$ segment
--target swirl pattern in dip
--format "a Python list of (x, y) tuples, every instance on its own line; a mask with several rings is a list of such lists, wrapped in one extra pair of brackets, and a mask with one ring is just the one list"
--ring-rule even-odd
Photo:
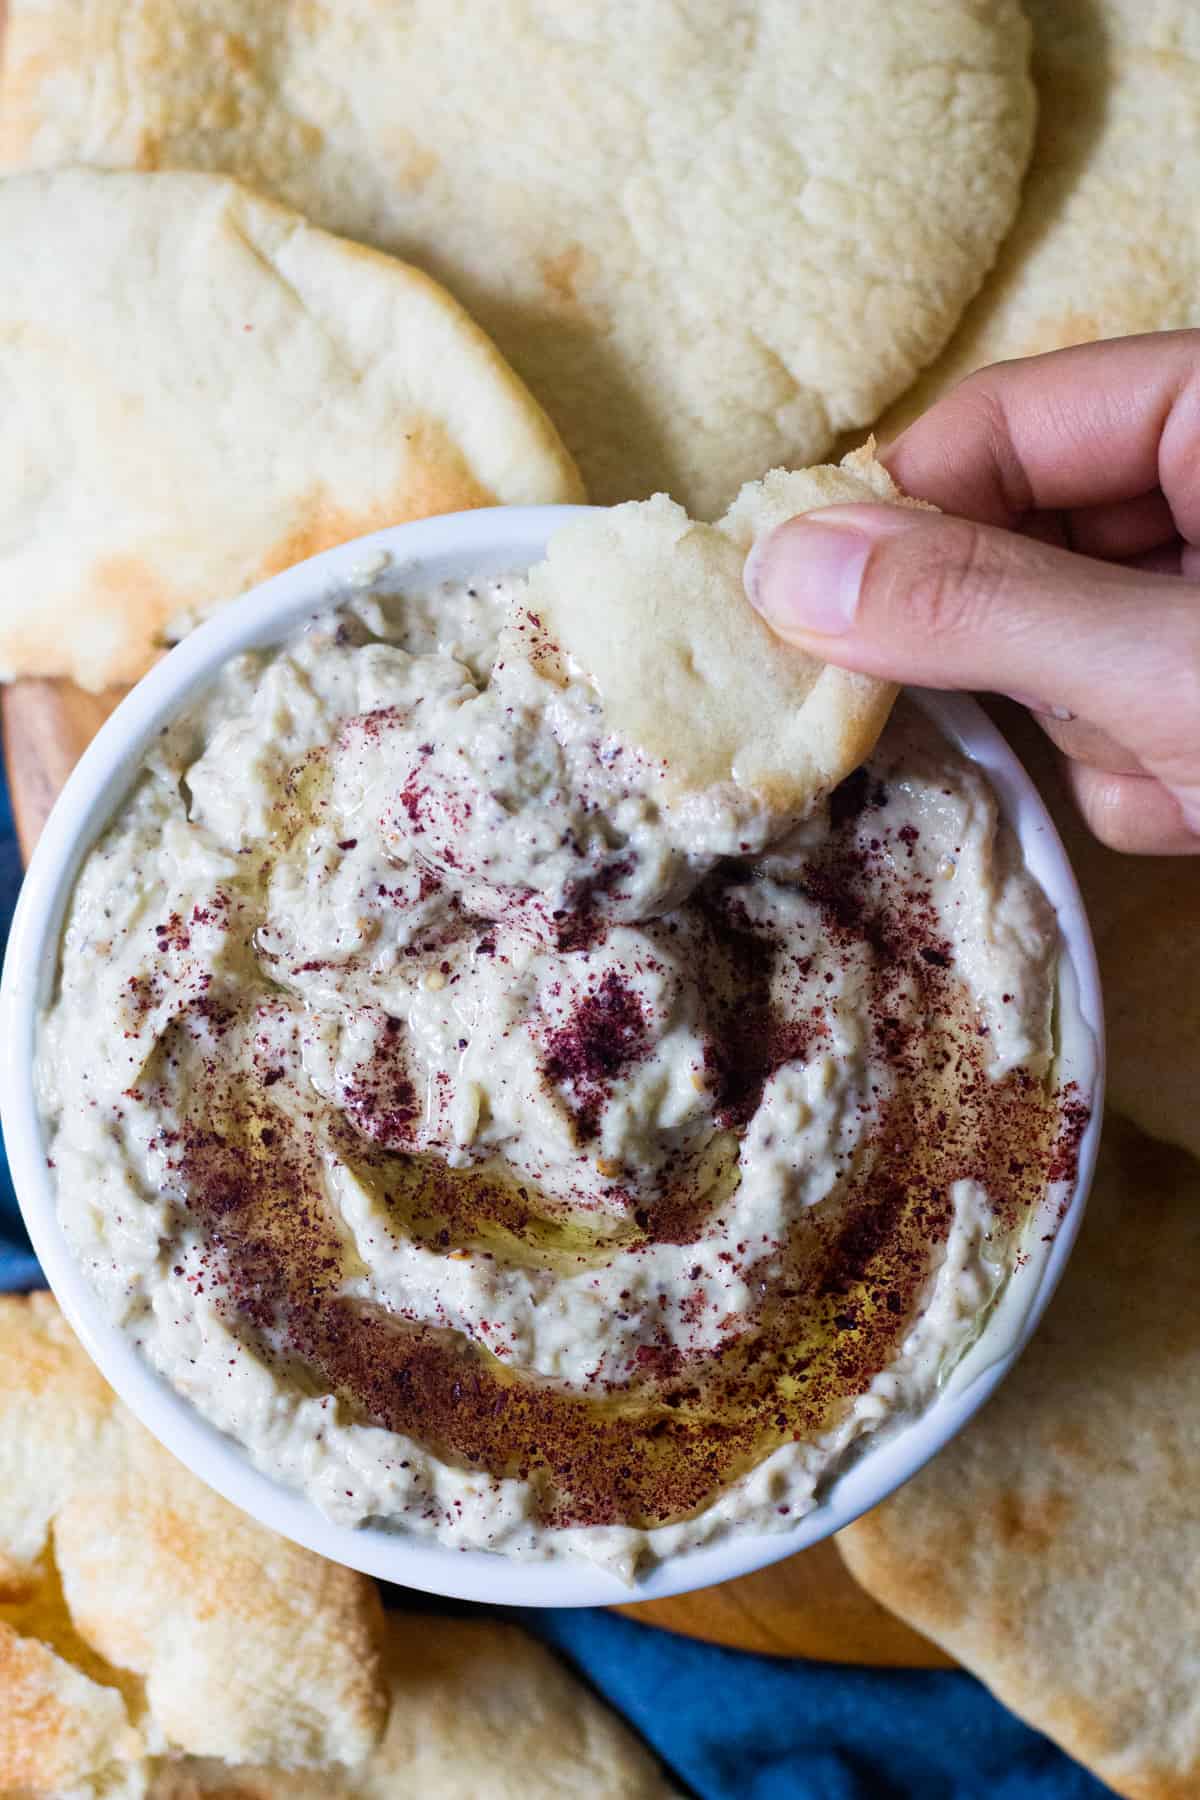
[(302, 1488), (338, 1520), (380, 1519), (454, 1543), (532, 1555), (578, 1550), (625, 1570), (731, 1527), (780, 1528), (794, 1521), (863, 1433), (919, 1411), (979, 1329), (1056, 1177), (1079, 1119), (1051, 1082), (1056, 930), (982, 779), (917, 713), (898, 712), (872, 760), (809, 819), (786, 830), (737, 789), (666, 800), (657, 767), (608, 733), (592, 689), (567, 671), (513, 579), (390, 598), (362, 592), (273, 652), (243, 657), (153, 752), (125, 808), (84, 864), (64, 935), (60, 984), (44, 1027), (38, 1070), (65, 1230), (110, 1311), (159, 1370), (267, 1470)]

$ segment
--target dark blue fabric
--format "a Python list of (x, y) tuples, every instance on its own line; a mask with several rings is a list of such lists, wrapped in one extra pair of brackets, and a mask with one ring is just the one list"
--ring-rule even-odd
[[(40, 1271), (31, 1251), (14, 1195), (6, 1157), (0, 1152), (0, 1291), (21, 1291), (42, 1283)], [(0, 949), (5, 945), (21, 878), (21, 870), (7, 785), (0, 772)]]
[(1109, 1790), (998, 1704), (972, 1676), (956, 1672), (863, 1670), (748, 1655), (682, 1640), (615, 1614), (585, 1610), (520, 1615), (545, 1641), (560, 1650), (643, 1735), (700, 1800), (1104, 1800)]
[[(643, 1733), (673, 1772), (701, 1800), (1101, 1800), (1108, 1791), (1040, 1736), (1024, 1727), (964, 1673), (879, 1672), (762, 1658), (692, 1643), (601, 1611), (511, 1613), (558, 1650)], [(0, 1156), (0, 1291), (27, 1289), (41, 1280), (17, 1212), (6, 1162)], [(6, 935), (21, 876), (8, 796), (0, 780), (0, 939)], [(396, 1595), (401, 1604), (428, 1606), (422, 1596)]]

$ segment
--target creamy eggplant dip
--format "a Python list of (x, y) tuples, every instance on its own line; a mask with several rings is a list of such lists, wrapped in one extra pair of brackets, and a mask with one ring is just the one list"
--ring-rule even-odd
[(240, 657), (157, 745), (77, 880), (38, 1058), (62, 1226), (110, 1315), (181, 1394), (273, 1474), (344, 1523), (368, 1521), (514, 1555), (581, 1553), (623, 1572), (732, 1529), (784, 1529), (812, 1506), (859, 1438), (919, 1414), (980, 1330), (1063, 1174), (1079, 1108), (1054, 1088), (1055, 924), (979, 771), (902, 704), (867, 765), (786, 830), (743, 791), (664, 796), (658, 767), (608, 733), (593, 690), (554, 651), (514, 577), (389, 596), (365, 585), (274, 650)]

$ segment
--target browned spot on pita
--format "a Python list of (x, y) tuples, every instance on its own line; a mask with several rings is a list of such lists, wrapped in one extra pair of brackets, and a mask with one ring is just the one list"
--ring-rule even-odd
[(160, 625), (182, 604), (182, 597), (168, 588), (153, 568), (134, 553), (124, 553), (106, 557), (97, 562), (93, 571), (93, 587), (101, 610), (112, 612), (124, 621), (139, 620), (150, 632)]
[(1066, 1461), (1087, 1464), (1094, 1461), (1094, 1454), (1085, 1431), (1074, 1420), (1065, 1420), (1054, 1439), (1054, 1451)]
[[(77, 1384), (80, 1380), (78, 1352), (73, 1345), (50, 1339), (31, 1329), (21, 1361), (20, 1372), (22, 1386), (31, 1397), (42, 1398), (65, 1381)], [(109, 1402), (106, 1388), (97, 1373), (93, 1381), (84, 1381), (83, 1386), (90, 1391), (86, 1397), (89, 1403), (101, 1400), (107, 1408)]]
[(396, 127), (387, 135), (386, 148), (393, 178), (397, 186), (407, 193), (414, 194), (420, 192), (440, 167), (440, 159), (437, 154), (406, 130)]
[(217, 34), (215, 46), (218, 58), (223, 58), (230, 67), (241, 73), (251, 73), (256, 67), (253, 53), (245, 38), (234, 32), (222, 32)]
[(590, 274), (591, 260), (581, 244), (572, 244), (557, 255), (543, 260), (541, 264), (542, 278), (548, 293), (560, 309), (575, 310), (582, 306), (578, 290), (581, 282)]
[(1102, 322), (1096, 315), (1077, 312), (1051, 316), (1040, 322), (1037, 328), (1013, 355), (1032, 356), (1053, 350), (1094, 341), (1104, 335)]
[[(40, 31), (32, 19), (26, 28), (27, 36), (20, 60), (10, 54), (6, 60), (4, 51), (5, 0), (0, 0), (0, 74), (3, 78), (4, 101), (0, 108), (0, 167), (18, 167), (28, 159), (34, 143), (41, 114), (42, 92), (61, 71), (64, 57), (69, 53), (52, 24)], [(36, 47), (32, 37), (35, 31), (44, 38), (45, 48)]]
[(138, 133), (133, 153), (133, 166), (140, 172), (151, 173), (160, 169), (163, 163), (162, 142), (161, 133), (145, 129)]
[[(424, 453), (418, 449), (412, 467), (394, 494), (360, 511), (337, 507), (322, 490), (314, 490), (302, 507), (295, 523), (263, 559), (257, 579), (264, 579), (322, 551), (395, 524), (442, 514), (496, 505), (496, 496), (475, 480), (462, 465), (436, 469), (424, 462)], [(422, 431), (412, 433), (414, 439), (426, 436)]]
[(1034, 1497), (1007, 1492), (998, 1496), (994, 1504), (994, 1516), (997, 1535), (1010, 1546), (1035, 1554), (1047, 1549), (1070, 1518), (1073, 1509), (1070, 1499), (1060, 1491), (1052, 1489)]
[[(113, 647), (107, 661), (115, 684), (131, 683), (149, 667), (161, 645), (163, 628), (170, 617), (187, 603), (185, 597), (167, 588), (150, 565), (134, 554), (120, 554), (99, 559), (87, 575), (86, 591), (75, 598), (72, 615), (88, 622), (90, 635), (99, 639), (108, 621), (112, 624)], [(78, 646), (69, 634), (48, 623), (33, 609), (24, 618), (7, 626), (0, 637), (0, 660), (7, 670), (35, 666), (49, 676), (73, 673)]]
[(79, 1343), (62, 1317), (50, 1293), (38, 1290), (27, 1296), (10, 1296), (0, 1303), (0, 1385), (18, 1386), (28, 1396), (41, 1400), (52, 1396), (55, 1406), (65, 1404), (81, 1414), (102, 1417), (116, 1406), (116, 1397), (94, 1365), (81, 1352)]
[(20, 1604), (29, 1599), (35, 1590), (36, 1583), (29, 1569), (0, 1551), (0, 1609)]
[(936, 1555), (924, 1550), (919, 1545), (914, 1545), (905, 1577), (907, 1591), (920, 1599), (937, 1625), (943, 1628), (951, 1627), (961, 1616), (963, 1609), (956, 1593), (949, 1588), (944, 1579), (944, 1559), (947, 1554), (957, 1554), (959, 1547), (951, 1548), (942, 1543)]

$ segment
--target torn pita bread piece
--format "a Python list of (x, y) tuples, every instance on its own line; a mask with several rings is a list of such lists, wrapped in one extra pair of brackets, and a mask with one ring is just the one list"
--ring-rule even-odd
[(870, 1594), (946, 1649), (985, 1681), (1003, 1702), (1085, 1764), (1127, 1800), (1189, 1800), (1200, 1792), (1200, 1664), (1197, 1657), (1197, 1610), (1200, 1605), (1200, 1312), (1194, 1295), (1200, 1259), (1200, 1164), (1110, 1116), (1098, 1176), (1073, 1260), (1038, 1332), (1004, 1385), (971, 1424), (907, 1485), (836, 1540), (852, 1572)]
[(94, 1681), (39, 1639), (20, 1634), (0, 1617), (0, 1792), (8, 1796), (103, 1796), (105, 1800), (138, 1800), (145, 1791), (144, 1767), (145, 1741), (129, 1720), (123, 1695), (117, 1688)]
[(1034, 34), (1033, 75), (1038, 94), (1038, 129), (1017, 217), (979, 294), (968, 308), (947, 349), (877, 428), (886, 441), (970, 372), (987, 364), (1117, 335), (1200, 325), (1200, 229), (1194, 200), (1200, 169), (1200, 8), (1185, 0), (1024, 0)]
[(208, 1795), (226, 1795), (231, 1800), (665, 1800), (677, 1792), (633, 1734), (544, 1647), (515, 1627), (492, 1620), (393, 1614), (388, 1619), (387, 1664), (391, 1686), (389, 1725), (378, 1751), (363, 1765), (353, 1771), (303, 1774), (274, 1769), (234, 1769), (209, 1762), (164, 1763), (151, 1790), (152, 1800), (199, 1800)]
[(449, 287), (488, 331), (560, 426), (596, 500), (611, 503), (670, 490), (702, 517), (716, 517), (743, 481), (780, 462), (810, 462), (828, 453), (839, 431), (864, 428), (943, 346), (991, 263), (1014, 213), (1034, 127), (1027, 26), (1016, 0), (839, 0), (704, 0), (704, 5), (547, 5), (529, 0), (408, 0), (400, 7), (355, 0), (284, 6), (240, 0), (10, 0), (10, 40), (0, 95), (0, 166), (76, 164), (220, 170), (288, 203), (318, 224), (414, 261)]
[(8, 1600), (24, 1591), (49, 1541), (53, 1519), (70, 1494), (95, 1471), (110, 1464), (117, 1452), (120, 1406), (116, 1396), (84, 1352), (49, 1295), (35, 1294), (26, 1299), (0, 1297), (0, 1589)]
[(892, 685), (830, 666), (779, 639), (746, 601), (742, 579), (743, 562), (754, 541), (795, 514), (834, 504), (862, 501), (919, 506), (901, 494), (868, 445), (833, 466), (772, 473), (745, 487), (717, 525), (697, 523), (665, 495), (623, 505), (567, 526), (550, 541), (545, 561), (529, 573), (529, 605), (550, 637), (598, 690), (607, 726), (663, 766), (667, 791), (678, 797), (731, 783), (752, 792), (773, 814), (798, 818), (871, 753), (897, 692)]
[(369, 1749), (383, 1719), (378, 1682), (379, 1618), (369, 1582), (274, 1535), (212, 1494), (143, 1431), (129, 1423), (118, 1462), (70, 1494), (54, 1519), (54, 1551), (66, 1601), (77, 1632), (110, 1663), (141, 1676), (149, 1712), (168, 1744), (231, 1761), (278, 1760), (298, 1767), (358, 1762)]
[(76, 169), (0, 181), (0, 677), (63, 675), (93, 690), (140, 675), (165, 639), (257, 582), (322, 549), (396, 522), (497, 503), (558, 502), (581, 498), (579, 479), (553, 427), (488, 339), (444, 288), (410, 266), (333, 236), (222, 177), (197, 174), (140, 175)]
[(271, 1534), (205, 1488), (139, 1427), (98, 1376), (48, 1294), (0, 1299), (0, 1792), (142, 1794), (152, 1771), (147, 1758), (170, 1752), (297, 1767), (360, 1763), (372, 1751), (385, 1723), (386, 1691), (381, 1665), (382, 1617), (374, 1584)]

